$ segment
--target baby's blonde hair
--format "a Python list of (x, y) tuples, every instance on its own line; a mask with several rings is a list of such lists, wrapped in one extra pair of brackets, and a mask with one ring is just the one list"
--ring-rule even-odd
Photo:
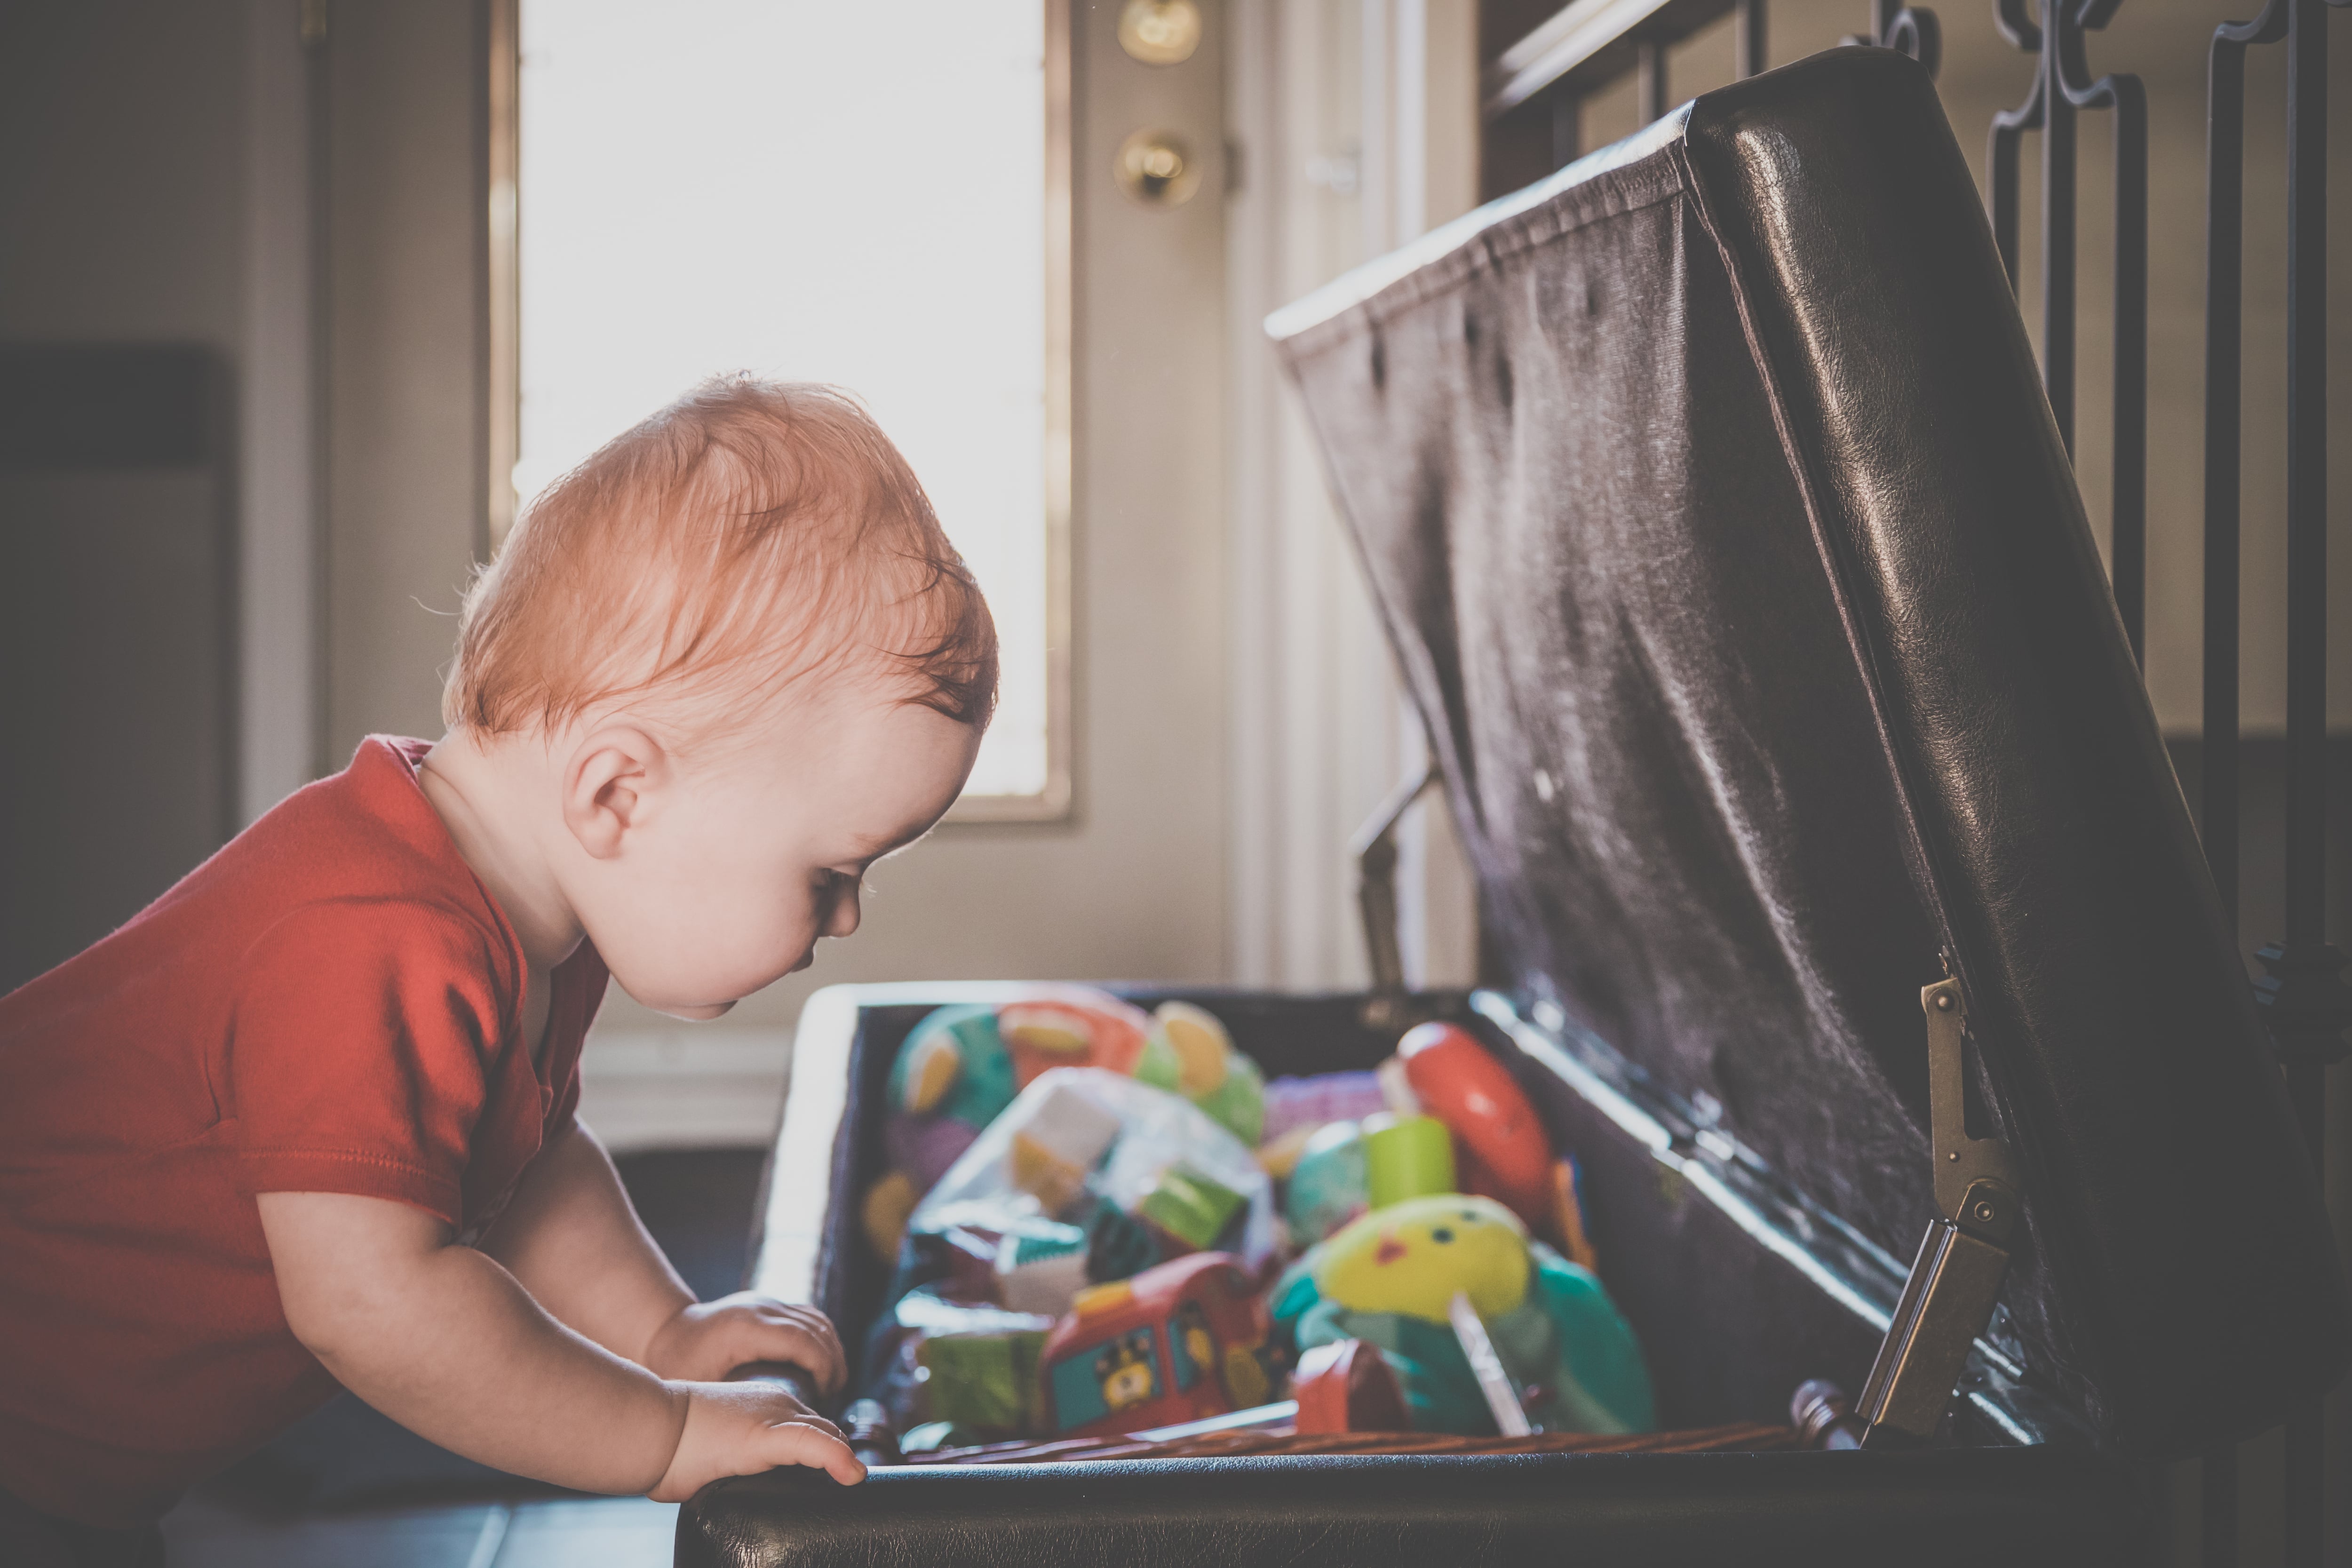
[(446, 723), (489, 734), (557, 728), (608, 702), (642, 702), (684, 712), (697, 728), (739, 720), (759, 700), (807, 679), (866, 664), (906, 681), (905, 698), (963, 722), (986, 725), (998, 689), (996, 636), (985, 602), (905, 459), (856, 401), (835, 388), (731, 375), (709, 380), (597, 450), (533, 500), (465, 598), (457, 657), (444, 689)]

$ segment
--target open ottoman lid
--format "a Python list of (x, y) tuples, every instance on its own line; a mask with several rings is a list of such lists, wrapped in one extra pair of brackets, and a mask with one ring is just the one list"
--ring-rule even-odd
[(1983, 212), (1926, 71), (1890, 51), (1845, 48), (1735, 85), (1279, 312), (1268, 324), (1301, 388), (1479, 879), (1491, 934), (1526, 1002), (1551, 1001), (1820, 1204), (1901, 1257), (1932, 1216), (1924, 986), (1949, 971), (1961, 984), (1990, 1121), (2022, 1163), (2027, 1223), (2004, 1297), (2031, 1367), (2127, 1451), (2179, 1456), (2275, 1422), (2290, 1394), (2331, 1384), (2346, 1363), (2347, 1290), (2318, 1196), (2108, 587)]

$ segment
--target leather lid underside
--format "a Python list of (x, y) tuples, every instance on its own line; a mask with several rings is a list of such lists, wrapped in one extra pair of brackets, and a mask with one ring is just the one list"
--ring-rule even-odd
[(1738, 84), (1276, 317), (1272, 326), (1304, 398), (1480, 881), (1491, 938), (1526, 1000), (1549, 998), (1676, 1095), (1721, 1109), (1721, 1127), (1805, 1193), (1906, 1260), (1932, 1214), (1921, 988), (1951, 966), (1963, 982), (1989, 1121), (2024, 1162), (2028, 1222), (2003, 1299), (2036, 1377), (2128, 1452), (2171, 1457), (2274, 1423), (2290, 1394), (2334, 1383), (2347, 1356), (2346, 1284), (2228, 933), (2127, 646), (1977, 195), (1926, 72), (1899, 54), (1848, 47)]

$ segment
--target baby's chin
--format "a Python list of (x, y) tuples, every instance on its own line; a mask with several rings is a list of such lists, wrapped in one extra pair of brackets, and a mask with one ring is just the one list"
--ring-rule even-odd
[(737, 1004), (733, 1000), (720, 1003), (695, 1005), (682, 1004), (647, 1004), (653, 1010), (667, 1016), (685, 1021), (710, 1021), (724, 1016), (732, 1010)]

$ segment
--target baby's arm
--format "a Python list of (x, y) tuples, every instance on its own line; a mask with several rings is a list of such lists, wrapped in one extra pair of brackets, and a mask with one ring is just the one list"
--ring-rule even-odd
[(826, 1394), (838, 1388), (846, 1372), (843, 1352), (831, 1325), (820, 1312), (746, 1292), (698, 1305), (646, 1231), (602, 1145), (585, 1127), (575, 1123), (554, 1139), (532, 1162), (513, 1200), (482, 1242), (482, 1249), (507, 1268), (538, 1302), (562, 1322), (612, 1352), (668, 1378), (715, 1382), (752, 1363), (783, 1363), (804, 1368)]
[(683, 1500), (711, 1479), (792, 1464), (823, 1468), (845, 1483), (864, 1474), (837, 1431), (772, 1384), (667, 1381), (555, 1321), (495, 1258), (455, 1243), (448, 1225), (417, 1208), (391, 1200), (324, 1193), (265, 1193), (257, 1199), (283, 1306), (290, 1329), (343, 1384), (391, 1417), (450, 1449), (509, 1470), (582, 1489)]
[[(695, 1300), (640, 1224), (605, 1151), (586, 1130), (575, 1124), (546, 1143), (530, 1163), (505, 1210), (479, 1243), (481, 1250), (503, 1265), (546, 1310), (564, 1324), (625, 1359), (647, 1366), (646, 1351), (662, 1326)], [(721, 1378), (730, 1368), (719, 1368), (708, 1375)]]

